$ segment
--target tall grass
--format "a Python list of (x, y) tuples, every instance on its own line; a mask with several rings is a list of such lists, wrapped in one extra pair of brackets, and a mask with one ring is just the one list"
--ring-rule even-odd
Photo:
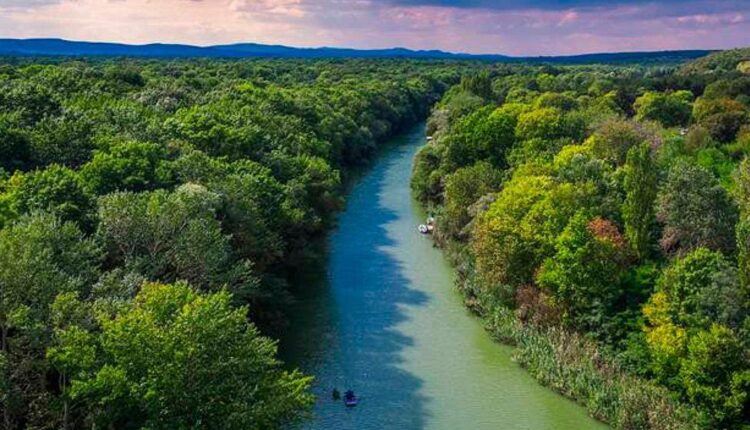
[(485, 313), (486, 328), (497, 339), (514, 344), (516, 348), (514, 357), (536, 380), (562, 394), (576, 400), (587, 408), (590, 415), (619, 429), (689, 430), (709, 428), (700, 414), (674, 399), (668, 390), (649, 381), (629, 375), (613, 359), (602, 354), (596, 343), (578, 334), (556, 327), (542, 329), (521, 324), (512, 310), (505, 308), (493, 308)]

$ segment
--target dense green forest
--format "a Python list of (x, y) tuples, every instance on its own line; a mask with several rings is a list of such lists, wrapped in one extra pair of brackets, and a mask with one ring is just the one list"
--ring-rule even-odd
[(372, 155), (379, 142), (424, 118), (442, 95), (472, 64), (386, 60), (334, 61), (269, 60), (243, 61), (49, 60), (8, 58), (0, 62), (0, 401), (4, 429), (102, 428), (107, 429), (272, 429), (304, 418), (312, 402), (309, 377), (281, 367), (272, 336), (282, 326), (290, 300), (289, 276), (317, 254), (316, 242), (326, 232), (342, 202), (342, 180)]
[(557, 66), (499, 65), (466, 77), (449, 91), (433, 111), (427, 127), (432, 140), (417, 156), (412, 185), (419, 198), (437, 214), (436, 238), (460, 270), (459, 284), (468, 305), (481, 314), (494, 337), (517, 345), (516, 358), (538, 381), (585, 404), (593, 416), (622, 429), (736, 429), (750, 427), (750, 159), (750, 81), (747, 49), (715, 54), (682, 67), (646, 66)]
[(459, 285), (468, 305), (483, 317), (492, 336), (517, 345), (516, 358), (538, 381), (585, 404), (593, 416), (622, 429), (735, 429), (750, 425), (750, 160), (750, 80), (747, 50), (718, 53), (686, 65), (538, 65), (396, 60), (54, 60), (6, 58), (0, 61), (0, 401), (4, 429), (100, 428), (117, 429), (272, 429), (305, 419), (312, 402), (309, 377), (283, 366), (276, 356), (276, 336), (294, 299), (292, 277), (321, 253), (319, 244), (342, 206), (345, 179), (374, 155), (380, 142), (430, 115), (427, 133), (433, 137), (417, 157), (412, 184), (418, 198), (437, 214), (436, 239), (459, 269)]

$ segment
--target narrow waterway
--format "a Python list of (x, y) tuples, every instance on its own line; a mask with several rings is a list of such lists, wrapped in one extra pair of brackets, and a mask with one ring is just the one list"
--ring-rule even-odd
[[(287, 336), (281, 341), (282, 358), (316, 377), (314, 390), (318, 398), (313, 417), (303, 428), (326, 430), (453, 430), (462, 429), (483, 430), (546, 429), (567, 430), (603, 429), (607, 427), (588, 417), (584, 408), (540, 386), (511, 359), (512, 348), (493, 342), (481, 326), (481, 322), (466, 311), (454, 286), (454, 272), (428, 238), (420, 235), (416, 228), (425, 216), (411, 196), (409, 180), (414, 156), (424, 141), (424, 127), (418, 127), (392, 141), (370, 170), (354, 184), (336, 230), (330, 235), (326, 267), (306, 281)], [(363, 398), (358, 407), (348, 409), (331, 398), (331, 390), (335, 387), (342, 391), (350, 388)]]

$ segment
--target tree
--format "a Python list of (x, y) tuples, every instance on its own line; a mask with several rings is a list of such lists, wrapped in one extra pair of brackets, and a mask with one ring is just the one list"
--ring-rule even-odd
[(734, 195), (740, 209), (741, 215), (740, 220), (736, 227), (736, 239), (738, 251), (738, 262), (740, 282), (747, 293), (750, 294), (750, 160), (746, 157), (741, 163), (737, 169), (734, 176)]
[(664, 270), (657, 284), (658, 290), (664, 293), (668, 302), (671, 320), (685, 327), (695, 327), (708, 328), (713, 321), (731, 327), (739, 327), (747, 309), (747, 299), (739, 286), (737, 268), (719, 252), (698, 248), (674, 262)]
[(667, 293), (657, 290), (643, 307), (643, 313), (648, 324), (643, 327), (649, 352), (649, 369), (660, 383), (674, 389), (679, 387), (678, 377), (681, 360), (685, 356), (688, 337), (687, 329), (673, 320), (672, 304)]
[(170, 193), (162, 190), (140, 194), (126, 192), (114, 193), (100, 198), (98, 235), (107, 247), (111, 261), (119, 263), (149, 278), (171, 282), (184, 279), (203, 290), (217, 290), (226, 285), (235, 293), (246, 298), (256, 290), (256, 281), (249, 262), (234, 259), (229, 237), (224, 234), (215, 214), (220, 203), (220, 196), (199, 185), (187, 184)]
[(644, 143), (629, 149), (627, 156), (627, 160), (624, 167), (624, 187), (626, 195), (622, 208), (622, 215), (624, 223), (625, 235), (636, 254), (641, 259), (649, 258), (652, 248), (652, 234), (655, 220), (654, 207), (657, 191), (657, 169), (652, 159), (649, 146)]
[(282, 185), (271, 176), (267, 169), (261, 169), (257, 172), (234, 173), (209, 182), (210, 188), (221, 196), (221, 205), (219, 210), (223, 218), (222, 227), (230, 233), (235, 253), (242, 258), (247, 258), (254, 262), (259, 271), (278, 261), (284, 254), (283, 234), (289, 224), (288, 215), (284, 207), (286, 196)]
[(739, 208), (743, 215), (750, 215), (750, 159), (745, 158), (737, 168), (734, 177), (734, 196)]
[(0, 93), (0, 110), (7, 111), (17, 112), (22, 122), (28, 125), (33, 125), (45, 118), (59, 114), (61, 107), (59, 102), (49, 87), (29, 80), (17, 79), (1, 86), (2, 90)]
[(557, 240), (554, 255), (545, 260), (536, 278), (538, 284), (549, 291), (553, 299), (562, 305), (565, 313), (564, 320), (571, 326), (585, 331), (600, 332), (608, 317), (612, 315), (614, 303), (621, 293), (621, 287), (627, 266), (627, 243), (611, 222), (599, 218), (590, 220), (581, 212), (571, 219), (568, 225)]
[(16, 169), (21, 169), (29, 167), (31, 157), (28, 136), (22, 132), (17, 116), (0, 113), (0, 169), (5, 169), (11, 172)]
[(170, 181), (170, 173), (166, 163), (166, 150), (158, 145), (154, 144), (137, 142), (127, 142), (114, 145), (106, 151), (95, 151), (92, 160), (81, 167), (81, 175), (88, 188), (95, 194), (100, 195), (116, 191), (144, 191), (162, 187)]
[(554, 254), (556, 239), (565, 228), (570, 218), (583, 207), (588, 207), (593, 191), (591, 185), (578, 185), (567, 183), (557, 183), (553, 178), (546, 176), (527, 176), (519, 175), (508, 181), (487, 210), (478, 216), (473, 227), (470, 246), (475, 256), (478, 277), (484, 287), (491, 291), (504, 290), (504, 299), (512, 304), (516, 288), (532, 282), (534, 273), (545, 258)]
[(657, 289), (643, 309), (649, 324), (645, 328), (651, 359), (652, 368), (658, 380), (683, 394), (692, 402), (709, 411), (709, 416), (717, 426), (723, 427), (728, 414), (736, 418), (743, 408), (742, 387), (733, 388), (733, 372), (748, 368), (740, 353), (742, 346), (731, 327), (739, 328), (747, 314), (747, 297), (739, 285), (736, 267), (719, 252), (700, 248), (674, 261), (662, 274), (657, 283)]
[(693, 109), (693, 116), (697, 124), (705, 128), (716, 141), (726, 143), (733, 141), (742, 126), (747, 123), (749, 118), (748, 109), (742, 104), (734, 100), (728, 99), (717, 99), (699, 98), (696, 102)]
[(59, 165), (53, 165), (48, 168), (27, 173), (18, 172), (9, 179), (6, 192), (12, 214), (16, 216), (33, 212), (44, 211), (54, 214), (63, 221), (73, 221), (86, 229), (91, 228), (94, 205), (91, 196), (85, 188), (78, 172)]
[(680, 91), (673, 93), (669, 93), (647, 92), (636, 99), (634, 106), (636, 113), (636, 120), (641, 121), (647, 120), (656, 121), (667, 127), (673, 127), (687, 125), (691, 117), (691, 112), (692, 94), (686, 91)]
[(691, 403), (708, 411), (715, 428), (731, 428), (739, 425), (742, 420), (743, 409), (747, 409), (748, 395), (747, 386), (739, 385), (735, 383), (747, 365), (743, 347), (732, 330), (719, 324), (712, 324), (710, 328), (699, 332), (691, 338), (687, 348), (687, 355), (682, 361), (680, 376), (684, 392)]
[(516, 136), (521, 140), (528, 140), (537, 138), (544, 140), (552, 140), (571, 136), (571, 130), (562, 112), (554, 108), (543, 108), (527, 112), (520, 115), (516, 129)]
[[(101, 320), (101, 333), (94, 336), (97, 347), (101, 352), (94, 367), (85, 362), (88, 372), (81, 372), (72, 379), (71, 398), (84, 402), (90, 423), (100, 428), (127, 428), (174, 429), (199, 427), (213, 429), (259, 429), (277, 428), (301, 419), (312, 404), (312, 396), (307, 393), (311, 380), (296, 371), (284, 371), (275, 357), (276, 347), (274, 342), (260, 335), (258, 331), (246, 318), (247, 308), (232, 308), (230, 295), (225, 292), (201, 295), (184, 283), (169, 285), (150, 283), (144, 285), (131, 307), (114, 318)], [(62, 338), (63, 348), (80, 349), (77, 338)]]
[(548, 92), (541, 95), (535, 100), (534, 105), (535, 108), (555, 108), (565, 112), (574, 110), (578, 107), (578, 103), (572, 95), (565, 93)]
[(670, 170), (666, 181), (657, 196), (657, 219), (664, 227), (660, 243), (665, 253), (686, 253), (699, 247), (730, 252), (734, 249), (734, 227), (737, 221), (737, 210), (734, 203), (712, 174), (705, 169), (685, 162), (677, 162)]
[[(549, 192), (554, 185), (551, 179), (546, 177), (531, 177), (509, 181), (486, 212), (480, 214), (473, 228), (471, 246), (476, 259), (477, 273), (487, 289), (498, 289), (506, 286), (517, 287), (530, 282), (534, 271), (543, 257), (537, 254), (541, 251), (541, 245), (529, 230), (523, 228), (523, 219)], [(513, 300), (515, 292), (511, 291), (505, 298), (509, 303)]]
[(59, 398), (61, 405), (60, 419), (62, 429), (68, 429), (74, 422), (80, 424), (81, 418), (72, 413), (70, 390), (70, 379), (86, 373), (95, 365), (97, 352), (94, 337), (89, 331), (93, 322), (91, 306), (79, 300), (79, 294), (75, 292), (66, 292), (58, 295), (51, 307), (51, 319), (54, 332), (51, 343), (46, 352), (46, 357), (50, 365), (58, 373), (57, 387), (60, 392)]
[(23, 217), (13, 225), (0, 230), (0, 290), (0, 350), (6, 361), (7, 370), (5, 383), (7, 387), (2, 406), (5, 413), (6, 427), (11, 428), (8, 423), (25, 416), (29, 426), (45, 425), (55, 422), (49, 396), (45, 395), (46, 374), (39, 370), (45, 368), (45, 348), (51, 341), (52, 334), (50, 308), (58, 294), (69, 292), (86, 293), (88, 287), (97, 278), (102, 255), (99, 248), (93, 240), (86, 238), (74, 224), (61, 222), (50, 214), (36, 214)]
[(486, 107), (471, 114), (462, 119), (450, 129), (449, 133), (441, 140), (445, 146), (444, 161), (449, 171), (461, 167), (471, 165), (479, 161), (486, 161), (498, 168), (504, 168), (506, 164), (505, 154), (515, 143), (514, 133), (516, 125), (516, 117), (513, 112), (505, 109), (494, 109), (490, 107)]
[(488, 71), (482, 71), (472, 75), (462, 77), (460, 84), (460, 87), (465, 91), (490, 101), (494, 99), (494, 94), (492, 88), (492, 80)]
[(644, 126), (630, 121), (616, 119), (607, 121), (596, 130), (591, 139), (590, 144), (596, 156), (606, 160), (618, 166), (624, 163), (630, 149), (640, 144), (649, 139), (648, 133), (644, 128)]
[(739, 278), (740, 282), (744, 289), (747, 295), (750, 295), (750, 218), (747, 216), (743, 216), (737, 225), (736, 230), (736, 238), (738, 251), (737, 260), (738, 258)]
[(443, 188), (442, 179), (442, 172), (440, 171), (441, 155), (441, 150), (432, 145), (425, 145), (417, 154), (414, 161), (414, 165), (411, 178), (411, 187), (414, 191), (418, 200), (423, 202), (439, 200)]
[(500, 182), (500, 173), (488, 163), (480, 162), (472, 166), (459, 169), (449, 176), (446, 181), (445, 192), (445, 225), (449, 235), (458, 235), (465, 226), (469, 223), (470, 219), (467, 209), (481, 197), (497, 189)]
[(34, 165), (45, 166), (51, 164), (58, 164), (75, 168), (80, 166), (90, 158), (91, 152), (94, 148), (94, 144), (92, 140), (94, 126), (94, 121), (88, 116), (89, 112), (73, 109), (68, 109), (58, 116), (44, 116), (29, 135), (32, 161)]

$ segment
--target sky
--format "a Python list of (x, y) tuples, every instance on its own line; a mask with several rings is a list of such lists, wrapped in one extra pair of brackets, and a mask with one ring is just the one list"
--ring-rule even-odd
[(328, 46), (364, 48), (406, 47), (416, 49), (439, 49), (456, 52), (491, 53), (514, 55), (561, 55), (597, 52), (642, 51), (677, 49), (714, 49), (750, 46), (750, 0), (463, 0), (45, 0), (0, 0), (0, 37), (19, 38), (55, 37), (76, 40), (145, 43), (157, 42), (202, 45), (249, 42), (306, 46)]

